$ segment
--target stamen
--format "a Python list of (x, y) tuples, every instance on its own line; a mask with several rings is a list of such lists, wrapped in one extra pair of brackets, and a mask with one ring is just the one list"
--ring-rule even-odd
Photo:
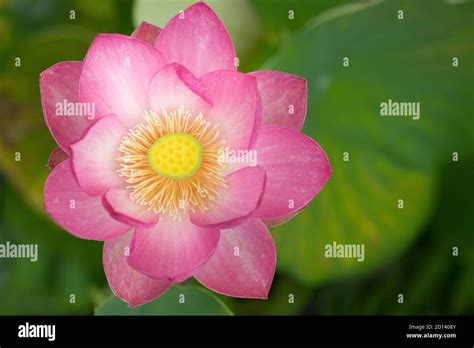
[[(166, 213), (175, 218), (180, 219), (180, 215), (185, 212), (199, 210), (204, 212), (210, 208), (215, 200), (220, 197), (219, 189), (226, 186), (222, 173), (226, 166), (219, 159), (219, 151), (222, 151), (225, 141), (220, 139), (218, 125), (213, 125), (200, 114), (193, 118), (190, 112), (183, 108), (179, 108), (169, 113), (163, 109), (160, 115), (153, 112), (146, 112), (144, 116), (145, 122), (132, 128), (123, 139), (118, 149), (121, 155), (116, 158), (121, 164), (118, 173), (127, 182), (131, 200), (157, 213)], [(188, 154), (191, 161), (186, 165), (182, 158)], [(178, 141), (182, 142), (179, 148)]]

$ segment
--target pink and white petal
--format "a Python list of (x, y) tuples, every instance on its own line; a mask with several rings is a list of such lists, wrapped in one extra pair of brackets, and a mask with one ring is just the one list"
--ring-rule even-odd
[(274, 218), (266, 219), (262, 219), (266, 226), (271, 227), (276, 227), (284, 224), (294, 218), (304, 207), (301, 207), (297, 212), (291, 213), (286, 216)]
[(155, 45), (157, 39), (160, 32), (161, 32), (161, 28), (147, 22), (144, 21), (140, 23), (140, 24), (135, 30), (132, 34), (131, 37), (138, 39), (147, 43), (153, 46)]
[(192, 271), (189, 272), (174, 279), (173, 278), (173, 283), (180, 283), (184, 282), (190, 278), (192, 277)]
[[(82, 62), (72, 61), (68, 62), (62, 62), (48, 68), (40, 74), (40, 84), (41, 102), (45, 121), (52, 135), (59, 146), (67, 153), (69, 153), (69, 145), (73, 142), (80, 138), (83, 132), (88, 125), (87, 115), (77, 115), (74, 113), (69, 115), (68, 110), (64, 110), (64, 106), (74, 105), (77, 101), (78, 83), (82, 68)], [(77, 111), (74, 107), (71, 111)]]
[(89, 128), (82, 139), (70, 146), (72, 158), (72, 165), (75, 175), (80, 186), (84, 192), (92, 196), (104, 195), (108, 188), (117, 186), (123, 183), (123, 179), (118, 176), (117, 171), (119, 168), (119, 164), (116, 158), (118, 154), (118, 147), (122, 138), (126, 133), (126, 129), (120, 121), (115, 115), (108, 115), (100, 119)]
[(249, 219), (240, 225), (231, 229), (221, 231), (221, 237), (217, 248), (213, 255), (208, 262), (194, 272), (194, 277), (202, 284), (213, 291), (228, 296), (247, 298), (253, 298), (266, 299), (270, 290), (276, 267), (276, 256), (275, 247), (272, 237), (264, 223), (257, 219)]
[(55, 222), (71, 234), (82, 239), (101, 240), (107, 240), (116, 238), (130, 230), (130, 226), (114, 220), (102, 206), (100, 197), (90, 197), (81, 190), (76, 181), (72, 172), (69, 158), (56, 166), (47, 178), (44, 189), (44, 204), (45, 210)]
[(231, 39), (224, 25), (214, 12), (205, 3), (199, 2), (179, 13), (168, 22), (159, 35), (156, 44), (156, 48), (164, 55), (168, 62), (174, 62), (183, 65), (195, 75), (199, 77), (208, 72), (219, 70), (236, 70), (235, 61), (235, 50)]
[(205, 75), (200, 79), (209, 89), (214, 106), (206, 113), (206, 119), (215, 124), (219, 124), (219, 130), (222, 138), (226, 141), (225, 145), (232, 149), (239, 150), (245, 150), (252, 147), (261, 123), (261, 101), (257, 89), (256, 79), (251, 75), (228, 71), (216, 71)]
[(128, 259), (129, 265), (139, 272), (158, 279), (166, 279), (172, 282), (181, 281), (185, 276), (208, 260), (216, 248), (219, 238), (220, 233), (218, 229), (200, 227), (192, 224), (187, 216), (181, 218), (181, 221), (175, 220), (167, 215), (161, 214), (159, 223), (154, 227), (150, 229), (144, 229), (138, 228), (135, 233), (131, 245), (131, 253)]
[(262, 125), (278, 125), (299, 131), (302, 129), (305, 120), (307, 107), (307, 85), (306, 80), (298, 76), (282, 72), (272, 71), (257, 71), (249, 74), (257, 78), (257, 84), (259, 93), (262, 99)]
[(49, 156), (47, 166), (50, 170), (53, 170), (58, 164), (67, 159), (68, 159), (68, 154), (65, 152), (59, 147), (57, 147), (57, 148), (53, 150)]
[(106, 193), (103, 195), (102, 200), (104, 207), (110, 214), (116, 220), (135, 227), (150, 228), (157, 224), (159, 219), (159, 215), (138, 204), (131, 201), (129, 197), (129, 193), (124, 187), (109, 188)]
[(148, 103), (151, 109), (157, 113), (161, 112), (163, 108), (170, 112), (181, 107), (183, 107), (191, 112), (194, 117), (201, 112), (205, 113), (212, 105), (211, 97), (205, 85), (190, 72), (185, 68), (178, 64), (174, 63), (165, 66), (158, 71), (154, 76), (150, 84), (148, 91)]
[(260, 206), (254, 211), (253, 216), (264, 220), (282, 218), (298, 211), (307, 205), (321, 189), (331, 175), (331, 170), (329, 161), (323, 149), (312, 139), (303, 133), (280, 126), (270, 126), (261, 129), (255, 147), (258, 157), (258, 164), (264, 167), (267, 174), (266, 188)]
[(170, 286), (170, 282), (151, 278), (136, 271), (128, 265), (127, 260), (129, 253), (129, 247), (133, 232), (131, 231), (118, 239), (105, 242), (103, 250), (103, 265), (105, 274), (110, 287), (114, 294), (128, 304), (130, 308), (142, 305), (158, 297), (168, 290)]
[(112, 113), (116, 114), (127, 128), (134, 126), (142, 121), (144, 112), (148, 109), (146, 94), (152, 77), (165, 63), (163, 56), (153, 47), (140, 40), (117, 34), (98, 34), (91, 45), (83, 63), (83, 67), (79, 83), (78, 95), (81, 102), (93, 103), (95, 107), (95, 112), (98, 117)]
[(265, 188), (266, 175), (265, 170), (261, 167), (246, 167), (226, 176), (225, 180), (227, 187), (219, 191), (221, 196), (208, 211), (204, 212), (198, 211), (189, 215), (192, 223), (199, 226), (213, 226), (221, 228), (229, 228), (237, 225), (254, 211), (258, 206)]

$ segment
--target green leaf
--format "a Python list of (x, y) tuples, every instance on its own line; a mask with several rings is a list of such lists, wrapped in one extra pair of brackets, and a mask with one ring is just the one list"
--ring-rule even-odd
[(32, 210), (30, 206), (26, 204), (6, 181), (0, 175), (0, 244), (8, 241), (13, 244), (29, 244), (37, 245), (38, 259), (33, 262), (26, 258), (10, 259), (0, 259), (0, 314), (91, 314), (93, 307), (91, 292), (93, 287), (101, 287), (105, 285), (105, 278), (102, 270), (101, 249), (102, 245), (98, 242), (81, 240), (74, 237), (63, 231), (50, 220)]
[(95, 315), (232, 315), (232, 312), (218, 299), (208, 291), (198, 287), (189, 287), (174, 285), (164, 294), (153, 301), (133, 309), (128, 308), (126, 303), (113, 295), (107, 302), (96, 308)]
[[(255, 49), (261, 34), (259, 19), (249, 1), (247, 0), (232, 0), (228, 1), (216, 0), (209, 0), (205, 3), (210, 6), (217, 14), (224, 23), (232, 38), (239, 58), (246, 59), (251, 52)], [(133, 16), (136, 27), (143, 21), (151, 23), (160, 27), (164, 27), (166, 23), (180, 11), (185, 9), (195, 3), (195, 0), (137, 0), (134, 7)]]
[[(439, 197), (439, 203), (435, 211), (433, 220), (430, 226), (409, 250), (387, 266), (369, 277), (337, 282), (325, 286), (316, 293), (315, 307), (320, 314), (414, 315), (439, 315), (470, 314), (474, 309), (474, 239), (472, 231), (474, 224), (474, 209), (472, 177), (474, 170), (474, 154), (463, 158), (460, 162), (452, 162), (447, 165), (441, 180), (442, 188)], [(404, 295), (403, 303), (398, 302), (399, 293)]]
[[(0, 119), (1, 130), (0, 151), (0, 164), (12, 181), (27, 200), (36, 207), (38, 211), (42, 211), (42, 197), (43, 185), (49, 171), (46, 167), (47, 160), (51, 151), (56, 147), (54, 141), (47, 128), (42, 114), (39, 91), (39, 72), (60, 61), (69, 60), (81, 60), (87, 50), (88, 45), (94, 34), (90, 32), (72, 25), (67, 27), (60, 27), (52, 28), (35, 33), (24, 40), (11, 50), (7, 60), (11, 63), (4, 73), (0, 75), (0, 102), (7, 114)], [(21, 66), (17, 67), (13, 64), (15, 57), (21, 57)]]
[(331, 8), (350, 2), (359, 2), (352, 0), (300, 0), (296, 1), (280, 0), (251, 0), (252, 4), (261, 18), (262, 24), (266, 39), (272, 41), (277, 41), (281, 39), (281, 36), (286, 36), (288, 32), (298, 30), (313, 18), (323, 12)]
[(274, 279), (272, 287), (267, 300), (261, 300), (234, 298), (221, 295), (217, 295), (221, 300), (227, 304), (236, 315), (294, 315), (301, 314), (303, 310), (307, 307), (311, 300), (312, 290), (310, 287), (304, 286), (293, 280), (286, 277), (282, 277), (277, 274)]
[[(292, 221), (275, 229), (273, 234), (278, 248), (278, 269), (294, 276), (305, 283), (313, 284), (366, 272), (397, 256), (407, 248), (426, 222), (432, 211), (440, 165), (451, 160), (452, 152), (465, 153), (473, 148), (472, 136), (474, 123), (470, 111), (470, 105), (473, 98), (473, 65), (468, 63), (473, 60), (472, 21), (473, 3), (452, 5), (439, 1), (385, 1), (366, 4), (352, 4), (318, 17), (306, 30), (292, 37), (281, 51), (264, 68), (290, 72), (305, 77), (308, 82), (308, 113), (304, 130), (324, 148), (331, 161), (332, 177), (314, 201)], [(389, 100), (403, 102), (419, 102), (422, 116), (417, 120), (407, 117), (380, 117), (380, 104)], [(354, 258), (325, 258), (325, 245), (335, 242), (365, 245), (365, 261), (359, 262)], [(460, 62), (458, 68), (452, 65), (452, 57), (458, 57)], [(343, 67), (343, 57), (349, 57), (349, 67)], [(397, 19), (399, 9), (404, 10), (404, 19)], [(345, 152), (349, 153), (349, 161), (342, 160)], [(398, 209), (399, 199), (403, 199), (403, 209)]]
[(133, 29), (131, 25), (130, 10), (127, 12), (121, 12), (122, 7), (131, 7), (132, 0), (123, 0), (119, 1), (111, 0), (50, 0), (46, 1), (34, 0), (18, 0), (0, 3), (1, 14), (6, 16), (0, 18), (0, 23), (7, 23), (6, 30), (10, 25), (12, 30), (7, 32), (12, 42), (22, 41), (29, 34), (39, 31), (47, 27), (77, 25), (92, 30), (96, 33), (109, 32), (120, 32), (128, 35)]
[(278, 51), (282, 44), (291, 38), (291, 33), (304, 27), (311, 19), (329, 9), (346, 3), (357, 2), (354, 0), (300, 0), (296, 1), (280, 0), (250, 0), (260, 19), (263, 33), (259, 44), (259, 48), (251, 59), (243, 61), (241, 66), (243, 71), (251, 71), (256, 70), (267, 60)]
[[(444, 276), (452, 286), (452, 293), (450, 297), (444, 290), (441, 299), (449, 298), (451, 301), (447, 307), (445, 300), (440, 303), (447, 313), (463, 313), (468, 314), (474, 312), (474, 254), (474, 236), (473, 232), (474, 226), (474, 187), (472, 183), (472, 175), (474, 171), (474, 150), (470, 155), (466, 155), (457, 162), (452, 162), (443, 177), (443, 187), (440, 194), (439, 205), (435, 217), (433, 231), (437, 248), (433, 248), (433, 256), (437, 255), (441, 258), (442, 270), (446, 269), (446, 273), (436, 278), (440, 279)], [(442, 280), (437, 284), (445, 284)]]

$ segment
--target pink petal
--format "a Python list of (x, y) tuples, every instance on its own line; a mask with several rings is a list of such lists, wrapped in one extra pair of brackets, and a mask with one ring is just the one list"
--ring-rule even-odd
[(201, 112), (205, 113), (212, 105), (209, 93), (203, 83), (184, 67), (178, 64), (174, 63), (161, 68), (154, 76), (150, 84), (148, 92), (148, 102), (152, 110), (156, 112), (161, 112), (163, 108), (170, 112), (181, 107), (183, 107), (191, 112), (195, 117)]
[(218, 229), (198, 227), (192, 224), (187, 217), (182, 217), (181, 221), (175, 220), (167, 215), (161, 215), (159, 223), (154, 228), (148, 229), (137, 229), (132, 240), (131, 249), (131, 254), (128, 259), (128, 263), (136, 270), (142, 273), (158, 279), (168, 279), (173, 282), (179, 280), (208, 260), (216, 248), (220, 234)]
[(228, 146), (233, 149), (239, 149), (244, 150), (252, 147), (257, 132), (261, 123), (261, 101), (257, 90), (256, 79), (251, 75), (228, 71), (217, 71), (204, 75), (201, 79), (209, 89), (214, 106), (205, 114), (206, 119), (215, 124), (219, 124), (219, 128), (222, 137), (226, 142), (225, 146)]
[(147, 90), (152, 77), (165, 62), (161, 54), (154, 48), (140, 40), (117, 34), (100, 34), (94, 39), (84, 60), (83, 67), (79, 83), (79, 101), (93, 103), (97, 117), (112, 113), (116, 114), (127, 128), (131, 127), (142, 121), (142, 116), (148, 108), (146, 97)]
[(155, 45), (158, 36), (161, 30), (162, 29), (154, 25), (143, 21), (140, 24), (135, 30), (132, 34), (131, 37), (141, 40), (153, 46)]
[(238, 224), (255, 210), (259, 204), (265, 187), (266, 174), (262, 167), (246, 167), (226, 176), (225, 179), (227, 188), (221, 190), (221, 196), (207, 212), (197, 211), (189, 216), (194, 224), (201, 226), (215, 226), (221, 228), (229, 228)]
[(303, 133), (278, 126), (269, 126), (261, 129), (255, 147), (258, 157), (258, 164), (264, 167), (267, 174), (266, 188), (260, 205), (252, 215), (264, 219), (273, 219), (282, 218), (298, 211), (307, 205), (317, 194), (332, 174), (329, 161), (323, 149), (312, 139)]
[(68, 154), (65, 152), (59, 147), (58, 147), (52, 151), (48, 159), (47, 167), (51, 170), (53, 170), (58, 164), (67, 159), (68, 159)]
[(170, 282), (151, 278), (136, 271), (128, 265), (127, 260), (129, 253), (129, 247), (130, 241), (134, 232), (129, 232), (118, 239), (105, 242), (103, 250), (103, 264), (106, 277), (110, 287), (116, 296), (128, 303), (131, 308), (138, 306), (153, 300), (168, 290)]
[(300, 211), (301, 213), (301, 208), (299, 211), (292, 213), (289, 214), (285, 216), (281, 217), (266, 219), (261, 220), (264, 222), (266, 226), (271, 227), (276, 227), (284, 224), (296, 216)]
[[(40, 74), (40, 87), (42, 108), (46, 124), (57, 143), (66, 153), (69, 153), (69, 145), (81, 137), (81, 135), (88, 124), (87, 116), (74, 114), (70, 115), (63, 108), (65, 102), (68, 107), (68, 105), (78, 105), (70, 103), (77, 103), (77, 94), (79, 77), (82, 69), (82, 62), (61, 62), (47, 69)], [(74, 107), (73, 111), (78, 110)]]
[(168, 61), (178, 63), (184, 66), (188, 69), (195, 75), (199, 77), (206, 73), (218, 70), (236, 70), (234, 59), (235, 59), (235, 51), (230, 37), (224, 25), (217, 16), (206, 4), (200, 2), (191, 6), (171, 19), (163, 29), (158, 37), (156, 44), (156, 48), (165, 56)]
[(100, 197), (91, 197), (85, 194), (79, 187), (72, 173), (70, 160), (65, 160), (56, 166), (47, 178), (44, 189), (44, 202), (45, 210), (57, 224), (73, 235), (82, 239), (103, 240), (114, 239), (130, 230), (130, 226), (119, 222), (110, 217), (109, 213), (102, 206)]
[(194, 277), (206, 287), (218, 293), (234, 297), (267, 299), (275, 271), (276, 259), (275, 246), (271, 235), (263, 222), (257, 219), (249, 219), (240, 225), (231, 229), (221, 231), (221, 237), (216, 250), (208, 262), (193, 273)]
[(107, 115), (99, 120), (89, 128), (82, 139), (70, 146), (72, 155), (72, 161), (73, 169), (79, 184), (83, 191), (92, 196), (103, 195), (108, 188), (117, 186), (123, 183), (123, 179), (118, 176), (117, 171), (119, 165), (116, 159), (118, 155), (118, 147), (122, 137), (126, 134), (126, 130), (116, 115)]
[(158, 222), (159, 216), (151, 211), (140, 205), (131, 201), (129, 197), (129, 192), (123, 188), (109, 188), (101, 200), (105, 208), (111, 215), (115, 219), (131, 226), (147, 228), (153, 227)]
[(258, 90), (262, 99), (262, 106), (263, 110), (262, 119), (263, 125), (279, 125), (300, 131), (303, 126), (305, 120), (307, 104), (307, 85), (306, 80), (298, 76), (286, 73), (274, 71), (258, 71), (249, 74), (257, 78), (257, 82)]

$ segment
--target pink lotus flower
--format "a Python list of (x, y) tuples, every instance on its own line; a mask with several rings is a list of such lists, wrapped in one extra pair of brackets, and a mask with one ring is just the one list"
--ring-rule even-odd
[(330, 177), (330, 166), (324, 151), (312, 139), (300, 132), (306, 115), (306, 80), (283, 72), (259, 71), (248, 74), (236, 72), (233, 44), (223, 24), (209, 7), (198, 2), (170, 20), (163, 30), (143, 22), (130, 37), (116, 34), (101, 34), (96, 37), (82, 62), (62, 62), (47, 69), (40, 76), (42, 105), (47, 125), (61, 149), (54, 152), (50, 162), (54, 168), (45, 183), (44, 194), (45, 209), (55, 222), (78, 238), (104, 241), (103, 260), (105, 274), (113, 292), (132, 307), (145, 303), (161, 295), (174, 283), (183, 281), (192, 276), (209, 289), (229, 296), (249, 298), (267, 298), (275, 271), (276, 259), (274, 243), (267, 227), (279, 224), (291, 218), (311, 201)]

